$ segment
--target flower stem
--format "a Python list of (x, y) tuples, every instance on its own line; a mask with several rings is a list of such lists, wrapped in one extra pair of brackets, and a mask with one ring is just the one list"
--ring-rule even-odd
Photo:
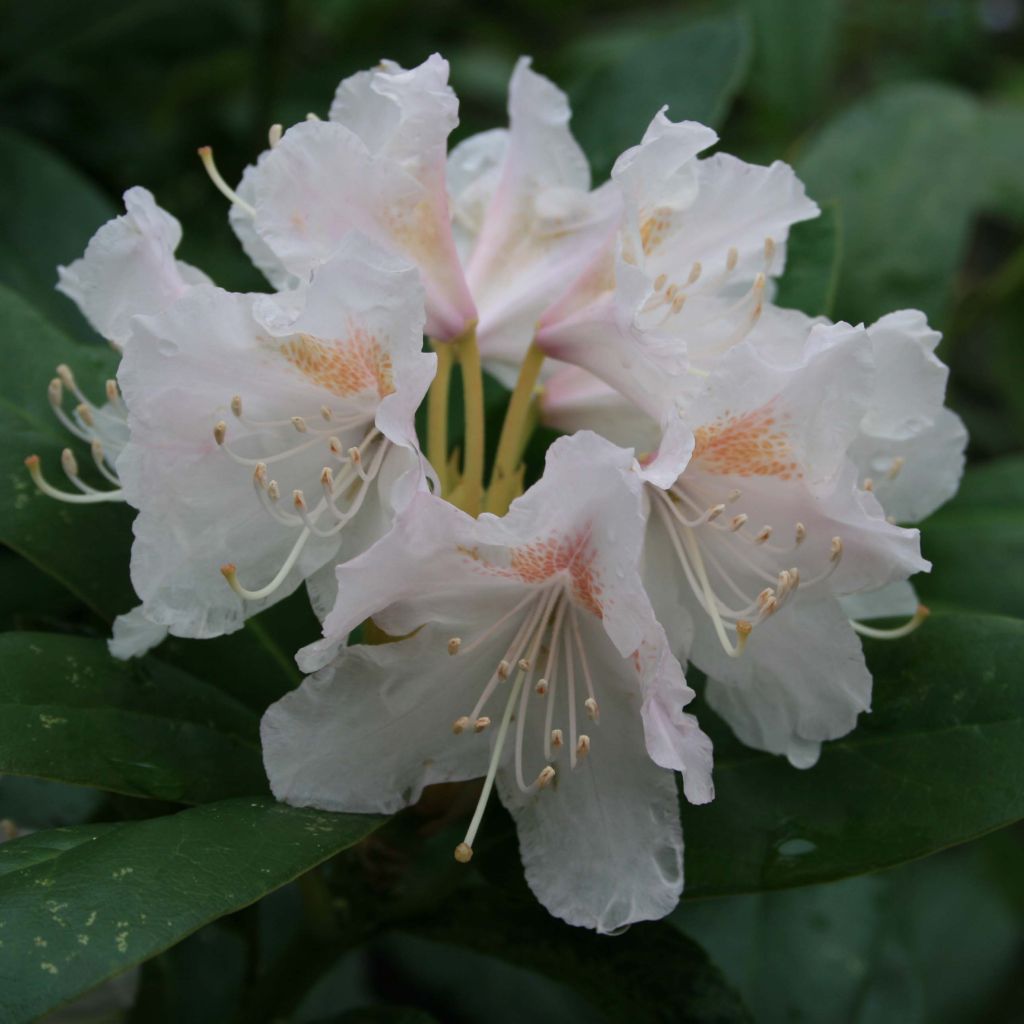
[(479, 352), (476, 341), (476, 323), (470, 325), (464, 333), (452, 342), (457, 348), (463, 382), (465, 425), (462, 508), (471, 516), (477, 516), (480, 511), (483, 484), (485, 440), (483, 382)]
[(451, 343), (431, 341), (437, 356), (437, 372), (428, 393), (427, 456), (441, 483), (442, 495), (447, 496), (450, 486), (447, 470), (448, 462), (448, 419), (450, 383), (454, 354)]
[(530, 410), (534, 391), (545, 356), (542, 350), (533, 342), (526, 354), (507, 410), (500, 437), (488, 494), (487, 510), (502, 516), (507, 509), (512, 497), (510, 491), (531, 424)]

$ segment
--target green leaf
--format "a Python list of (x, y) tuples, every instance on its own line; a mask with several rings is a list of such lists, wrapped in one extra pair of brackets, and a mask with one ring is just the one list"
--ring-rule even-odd
[(191, 803), (266, 791), (266, 784), (260, 755), (257, 716), (215, 688), (154, 660), (126, 663), (113, 660), (102, 640), (25, 632), (0, 635), (0, 657), (5, 667), (0, 684), (0, 772), (35, 776), (133, 795)]
[(923, 600), (937, 606), (990, 612), (1024, 618), (1024, 575), (1010, 568), (1024, 564), (1024, 457), (1009, 457), (967, 470), (959, 494), (922, 525), (922, 551), (933, 563), (932, 573), (917, 577), (914, 581)]
[(907, 639), (892, 642), (868, 641), (865, 645), (874, 680), (873, 709), (847, 737), (825, 744), (818, 764), (810, 770), (793, 769), (784, 759), (742, 747), (705, 707), (700, 711), (702, 725), (712, 733), (716, 748), (716, 801), (704, 807), (683, 806), (688, 896), (703, 896), (782, 888), (859, 874), (896, 864), (972, 838), (1024, 817), (1024, 689), (1019, 684), (1024, 621), (984, 615), (938, 613)]
[(800, 310), (811, 316), (829, 315), (832, 310), (842, 262), (842, 224), (841, 211), (837, 200), (822, 204), (820, 217), (794, 225), (789, 234), (785, 269), (775, 301), (777, 305)]
[[(1012, 979), (1024, 933), (1024, 921), (1006, 901), (988, 862), (988, 850), (1003, 834), (880, 874), (785, 891), (685, 903), (672, 916), (673, 923), (707, 950), (750, 1005), (757, 1007), (759, 1024), (790, 1024), (794, 1021), (812, 1021), (816, 1024), (848, 1024), (853, 1021), (898, 1021), (902, 1024), (972, 1024), (979, 1020), (1006, 1019), (985, 1014), (986, 999)], [(956, 934), (972, 937), (970, 942), (950, 944), (949, 937)], [(1017, 875), (1024, 865), (1017, 848)]]
[(0, 130), (0, 283), (15, 288), (57, 325), (80, 336), (97, 337), (73, 303), (55, 290), (58, 264), (67, 264), (81, 256), (90, 237), (103, 223), (116, 214), (114, 207), (98, 189), (49, 149), (7, 130)]
[[(0, 977), (5, 979), (0, 1024), (22, 1024), (171, 946), (210, 921), (248, 905), (370, 834), (382, 821), (380, 817), (330, 814), (278, 805), (268, 798), (244, 798), (202, 806), (170, 816), (122, 825), (45, 860), (0, 877), (0, 913), (5, 937), (19, 937), (0, 944)], [(14, 840), (7, 848), (16, 852), (20, 844), (39, 839)]]
[(735, 14), (723, 14), (665, 24), (663, 16), (642, 27), (622, 27), (602, 37), (591, 36), (576, 54), (582, 72), (580, 85), (574, 90), (573, 130), (589, 157), (597, 179), (606, 176), (620, 152), (639, 143), (649, 122), (665, 103), (673, 120), (690, 119), (713, 125), (720, 125), (744, 80), (750, 60), (751, 40), (746, 20)]
[(1024, 161), (1024, 106), (1006, 103), (986, 109), (982, 116), (982, 168), (985, 173), (985, 188), (983, 202), (986, 209), (1024, 224), (1024, 175), (1020, 172)]
[(0, 818), (9, 820), (17, 830), (34, 829), (45, 829), (78, 824), (93, 817), (105, 797), (101, 791), (29, 777), (6, 776), (0, 778)]
[(64, 446), (76, 449), (84, 480), (107, 487), (97, 474), (90, 474), (91, 455), (58, 424), (48, 403), (47, 388), (58, 363), (70, 365), (84, 393), (99, 401), (104, 395), (104, 381), (116, 375), (117, 355), (107, 348), (74, 344), (16, 294), (0, 285), (0, 331), (5, 345), (5, 367), (0, 389), (0, 427), (5, 441), (0, 451), (0, 478), (5, 482), (4, 497), (0, 504), (0, 540), (59, 581), (87, 605), (107, 620), (137, 604), (128, 577), (132, 514), (124, 504), (67, 505), (40, 494), (31, 481), (23, 463), (25, 456), (37, 453), (55, 484), (61, 477), (59, 457)]
[(844, 254), (836, 300), (836, 315), (851, 322), (869, 322), (894, 309), (914, 307), (924, 310), (935, 323), (941, 322), (951, 293), (951, 279), (962, 258), (970, 222), (984, 187), (976, 167), (980, 132), (979, 107), (968, 94), (947, 86), (915, 83), (887, 86), (835, 118), (809, 144), (796, 165), (811, 195), (819, 200), (840, 199), (844, 221)]
[(510, 898), (494, 890), (472, 889), (460, 893), (441, 914), (402, 929), (424, 939), (456, 946), (522, 966), (576, 989), (608, 1022), (631, 1021), (641, 1024), (666, 1021), (729, 1022), (750, 1020), (745, 1009), (700, 948), (660, 922), (636, 925), (614, 940), (557, 921), (535, 903)]
[(124, 826), (117, 823), (107, 824), (90, 824), (51, 829), (30, 834), (15, 841), (10, 841), (0, 844), (0, 877), (31, 866), (49, 861), (79, 846), (86, 844)]

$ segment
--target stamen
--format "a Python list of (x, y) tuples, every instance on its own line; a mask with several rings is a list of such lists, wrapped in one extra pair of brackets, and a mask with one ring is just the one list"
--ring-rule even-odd
[(726, 271), (730, 272), (734, 270), (738, 262), (738, 250), (734, 245), (728, 249), (726, 264)]
[(901, 456), (898, 456), (894, 458), (886, 475), (889, 480), (895, 479), (899, 474), (905, 464), (905, 458)]
[(771, 538), (772, 528), (769, 524), (762, 527), (762, 528), (754, 538), (755, 543), (762, 544)]
[(535, 691), (538, 695), (542, 696), (547, 693), (548, 683), (546, 679), (540, 677), (535, 686)]
[(491, 719), (486, 716), (482, 716), (474, 721), (474, 730), (477, 734), (483, 731), (491, 724)]
[(300, 416), (294, 416), (290, 418), (292, 426), (300, 433), (306, 433), (308, 429), (305, 420)]
[(589, 736), (585, 734), (581, 734), (578, 740), (575, 751), (577, 758), (581, 758), (587, 755), (590, 749), (590, 740)]
[(552, 766), (547, 765), (539, 773), (534, 785), (539, 789), (546, 788), (554, 778), (556, 773)]
[(801, 522), (797, 522), (795, 526), (795, 545), (798, 546), (803, 542), (806, 537), (807, 532), (805, 526)]
[(584, 701), (584, 705), (591, 720), (598, 722), (600, 717), (599, 707), (596, 700), (591, 697)]
[(119, 487), (120, 481), (116, 473), (107, 466), (106, 458), (102, 443), (98, 439), (94, 439), (90, 445), (91, 454), (98, 470), (105, 479)]
[(691, 285), (697, 282), (701, 276), (702, 272), (702, 263), (699, 261), (695, 261), (691, 269), (687, 282), (687, 286)]
[(858, 621), (850, 620), (852, 628), (860, 635), (881, 640), (892, 640), (904, 637), (915, 631), (928, 617), (930, 613), (930, 608), (919, 604), (914, 614), (903, 626), (890, 629), (884, 629), (868, 626)]
[(862, 486), (864, 491), (868, 492), (872, 492), (874, 489), (874, 482), (872, 478), (868, 477), (864, 481)]
[(453, 656), (458, 653), (462, 643), (461, 637), (452, 637), (448, 642), (447, 646), (448, 654)]
[(562, 747), (564, 742), (562, 729), (551, 729), (549, 739), (551, 747), (558, 748)]
[(119, 489), (107, 491), (92, 490), (87, 493), (66, 492), (52, 486), (44, 477), (41, 469), (40, 458), (36, 455), (30, 455), (24, 461), (31, 477), (39, 491), (54, 499), (73, 504), (88, 504), (119, 501), (125, 500), (123, 490)]
[(229, 186), (220, 173), (215, 164), (211, 147), (203, 146), (198, 149), (198, 154), (209, 177), (216, 188), (232, 203), (236, 205), (244, 211), (251, 217), (256, 218), (256, 209), (244, 200)]
[[(225, 421), (221, 420), (214, 425), (213, 435), (218, 446), (223, 446), (225, 442), (227, 426)], [(256, 465), (263, 465), (265, 469), (265, 463), (259, 463)]]
[(654, 287), (656, 291), (661, 291), (664, 287), (666, 283), (667, 278), (666, 274), (662, 273), (656, 278), (654, 283)]
[(747, 514), (741, 513), (732, 518), (729, 525), (729, 529), (733, 532), (739, 531), (748, 520)]
[(271, 125), (268, 131), (268, 143), (270, 148), (272, 149), (276, 147), (280, 141), (283, 133), (283, 126), (279, 122)]
[(469, 717), (464, 715), (456, 719), (453, 723), (452, 728), (452, 732), (456, 735), (462, 734), (469, 725), (470, 721)]
[(236, 566), (229, 563), (221, 567), (221, 571), (231, 588), (244, 600), (260, 600), (270, 595), (280, 587), (294, 566), (310, 534), (309, 529), (303, 529), (278, 572), (270, 582), (257, 590), (250, 590), (242, 586), (238, 581)]

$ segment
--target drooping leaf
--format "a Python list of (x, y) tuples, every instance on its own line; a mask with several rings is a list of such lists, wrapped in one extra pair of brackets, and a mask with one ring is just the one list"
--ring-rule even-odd
[(650, 120), (667, 103), (672, 120), (695, 120), (715, 126), (722, 122), (747, 73), (751, 50), (750, 32), (745, 19), (736, 14), (718, 14), (695, 20), (682, 20), (666, 25), (663, 16), (649, 24), (588, 39), (576, 57), (582, 72), (580, 85), (574, 91), (573, 131), (589, 156), (597, 181), (606, 176), (620, 152), (639, 143)]
[(39, 493), (27, 474), (23, 458), (37, 453), (54, 484), (63, 481), (59, 454), (64, 447), (75, 449), (84, 479), (104, 488), (110, 488), (97, 474), (90, 474), (91, 454), (59, 425), (48, 403), (47, 387), (58, 364), (68, 363), (84, 393), (102, 404), (105, 381), (115, 375), (118, 356), (106, 347), (76, 344), (49, 323), (14, 292), (0, 285), (0, 332), (4, 340), (4, 372), (0, 381), (0, 426), (5, 442), (0, 451), (0, 477), (5, 484), (0, 502), (0, 540), (58, 580), (89, 607), (108, 620), (136, 604), (128, 576), (131, 512), (122, 504), (67, 505)]
[(1024, 565), (1024, 457), (1008, 457), (968, 470), (956, 497), (922, 525), (922, 550), (933, 563), (932, 573), (914, 579), (922, 599), (937, 606), (989, 612), (1024, 618), (1024, 575), (1013, 567)]
[(871, 641), (864, 643), (874, 678), (873, 709), (847, 737), (825, 744), (818, 765), (806, 771), (793, 768), (784, 759), (742, 747), (705, 707), (700, 709), (702, 726), (712, 732), (716, 747), (716, 800), (705, 807), (683, 806), (688, 896), (702, 896), (783, 888), (873, 871), (939, 850), (1024, 818), (1024, 689), (1019, 683), (1024, 621), (964, 613), (935, 615), (910, 637), (894, 642)]
[(0, 772), (41, 777), (138, 796), (193, 803), (267, 790), (259, 750), (256, 715), (216, 689), (158, 661), (124, 663), (112, 659), (101, 640), (60, 635), (20, 632), (0, 635), (0, 656), (5, 668), (0, 680)]
[(113, 205), (94, 185), (47, 148), (8, 130), (0, 130), (0, 283), (16, 289), (54, 323), (80, 337), (97, 337), (71, 301), (55, 290), (58, 264), (67, 264), (80, 256), (93, 233), (116, 212)]
[(402, 929), (420, 937), (473, 950), (537, 972), (578, 990), (606, 1021), (632, 1020), (640, 1024), (675, 1021), (730, 1022), (750, 1020), (748, 1013), (703, 951), (662, 923), (647, 923), (633, 926), (627, 933), (612, 940), (582, 929), (572, 928), (552, 918), (537, 904), (502, 894), (496, 890), (470, 889), (453, 899), (444, 913)]
[(836, 316), (854, 322), (871, 321), (894, 309), (917, 307), (940, 325), (950, 297), (951, 279), (962, 258), (970, 221), (981, 196), (984, 181), (976, 171), (979, 130), (979, 107), (968, 94), (944, 85), (914, 83), (886, 86), (837, 117), (810, 141), (796, 165), (812, 196), (819, 200), (840, 199), (844, 222), (844, 255), (836, 299)]
[(831, 315), (842, 263), (842, 225), (841, 210), (837, 200), (822, 204), (820, 217), (794, 225), (789, 234), (785, 271), (780, 281), (775, 303), (780, 306), (797, 309), (811, 316)]
[[(335, 815), (286, 807), (266, 798), (242, 798), (203, 806), (165, 817), (123, 824), (52, 857), (0, 877), (0, 904), (5, 936), (18, 935), (25, 940), (0, 944), (0, 975), (4, 980), (0, 1024), (24, 1024), (84, 991), (169, 947), (210, 921), (248, 905), (368, 835), (383, 820), (374, 816)], [(6, 847), (16, 857), (20, 844), (42, 842), (35, 836), (14, 841)]]

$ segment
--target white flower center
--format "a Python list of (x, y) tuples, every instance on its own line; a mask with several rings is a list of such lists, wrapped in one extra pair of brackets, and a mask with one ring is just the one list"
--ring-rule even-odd
[[(596, 725), (600, 713), (578, 616), (579, 612), (570, 594), (570, 583), (559, 574), (541, 586), (532, 586), (527, 594), (509, 611), (467, 645), (457, 636), (447, 641), (450, 655), (472, 652), (519, 616), (519, 626), (470, 713), (456, 718), (452, 728), (456, 736), (471, 728), (480, 733), (493, 723), (485, 712), (497, 690), (515, 673), (506, 698), (484, 785), (464, 840), (455, 850), (456, 859), (466, 863), (472, 856), (472, 848), (514, 718), (515, 722), (514, 772), (518, 787), (524, 794), (546, 788), (557, 777), (554, 764), (564, 745), (565, 732), (555, 722), (557, 699), (564, 669), (565, 709), (568, 724), (570, 769), (575, 769), (580, 760), (590, 752), (591, 736), (578, 732), (579, 709)], [(531, 783), (526, 782), (523, 764), (524, 739), (531, 693), (544, 699), (543, 738), (545, 764)], [(544, 672), (536, 676), (542, 661)]]
[[(238, 582), (235, 565), (225, 564), (221, 570), (230, 585), (244, 599), (257, 600), (267, 597), (282, 585), (311, 535), (325, 538), (336, 536), (358, 514), (391, 444), (372, 424), (372, 418), (364, 411), (339, 417), (325, 404), (317, 414), (323, 425), (299, 415), (279, 420), (257, 420), (245, 414), (241, 395), (231, 399), (231, 411), (242, 426), (261, 432), (292, 429), (304, 439), (298, 443), (259, 455), (242, 454), (229, 442), (227, 421), (216, 422), (213, 433), (218, 446), (233, 462), (253, 469), (253, 486), (260, 502), (271, 517), (281, 525), (300, 531), (278, 571), (266, 585), (253, 591)], [(334, 465), (324, 464), (319, 475), (321, 495), (311, 507), (302, 489), (292, 490), (292, 512), (286, 511), (279, 506), (280, 486), (270, 475), (268, 467), (290, 461), (317, 447), (325, 447)], [(345, 431), (364, 434), (358, 444), (346, 446), (337, 434)]]

